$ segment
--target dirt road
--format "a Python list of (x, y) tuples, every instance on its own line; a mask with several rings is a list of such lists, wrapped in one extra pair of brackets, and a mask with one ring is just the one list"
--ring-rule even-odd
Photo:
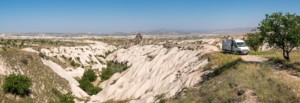
[(269, 59), (261, 57), (252, 55), (243, 55), (245, 56), (241, 56), (241, 59), (246, 62), (252, 62), (257, 63), (266, 61)]

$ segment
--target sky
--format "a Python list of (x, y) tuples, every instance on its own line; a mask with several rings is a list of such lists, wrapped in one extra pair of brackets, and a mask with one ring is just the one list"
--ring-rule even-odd
[(161, 29), (180, 30), (208, 30), (229, 29), (238, 28), (257, 27), (260, 21), (268, 14), (276, 12), (288, 12), (300, 15), (300, 0), (0, 0), (0, 32), (49, 32), (72, 33), (85, 32), (102, 33), (125, 32), (148, 31)]

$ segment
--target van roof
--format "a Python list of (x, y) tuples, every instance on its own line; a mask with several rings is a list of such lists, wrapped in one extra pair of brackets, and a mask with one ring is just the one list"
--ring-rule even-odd
[(233, 40), (236, 42), (244, 42), (244, 40), (236, 39)]

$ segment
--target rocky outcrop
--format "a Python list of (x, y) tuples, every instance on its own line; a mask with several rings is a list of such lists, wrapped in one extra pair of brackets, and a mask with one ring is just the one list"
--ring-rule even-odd
[[(48, 48), (43, 48), (42, 47), (41, 52), (48, 56), (52, 57), (56, 57), (62, 61), (62, 62), (69, 61), (74, 61), (82, 66), (89, 66), (93, 69), (98, 69), (100, 72), (102, 68), (106, 67), (106, 65), (103, 65), (100, 60), (104, 60), (103, 57), (104, 57), (106, 52), (116, 50), (116, 47), (114, 46), (109, 45), (105, 43), (92, 41), (85, 41), (92, 44), (85, 46), (66, 47), (55, 47), (47, 49)], [(75, 69), (75, 72), (81, 71), (83, 70), (79, 70)], [(70, 68), (68, 69), (72, 70), (74, 69)], [(83, 68), (78, 68), (81, 69)]]
[(141, 34), (139, 33), (138, 33), (133, 40), (133, 41), (135, 45), (140, 44), (141, 44), (143, 38)]
[(109, 80), (103, 82), (100, 86), (104, 89), (96, 95), (91, 97), (90, 101), (95, 103), (102, 102), (113, 99), (114, 100), (130, 100), (130, 102), (147, 103), (155, 101), (155, 96), (157, 95), (164, 94), (168, 97), (174, 96), (176, 93), (180, 92), (182, 88), (194, 86), (202, 80), (201, 76), (204, 74), (202, 67), (204, 67), (208, 63), (207, 59), (198, 58), (202, 55), (209, 52), (218, 50), (218, 48), (214, 46), (208, 45), (203, 45), (204, 47), (200, 50), (190, 51), (192, 50), (182, 50), (177, 48), (167, 49), (162, 46), (155, 45), (137, 46), (139, 45), (125, 49), (121, 49), (108, 56), (106, 60), (110, 60), (120, 62), (127, 62), (131, 67), (125, 71), (121, 73), (117, 73), (112, 76)]

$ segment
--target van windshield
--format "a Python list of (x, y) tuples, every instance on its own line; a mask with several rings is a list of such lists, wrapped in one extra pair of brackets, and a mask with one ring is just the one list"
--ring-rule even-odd
[(236, 43), (237, 47), (245, 47), (247, 45), (243, 42), (238, 42)]

